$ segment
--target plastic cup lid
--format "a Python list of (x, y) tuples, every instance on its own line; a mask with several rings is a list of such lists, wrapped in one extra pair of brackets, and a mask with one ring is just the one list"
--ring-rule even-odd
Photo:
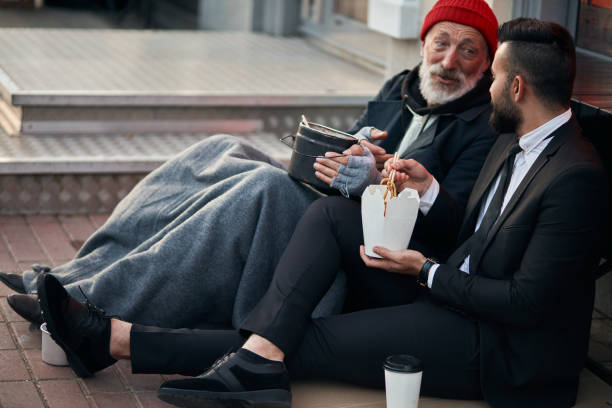
[(423, 368), (421, 361), (417, 358), (413, 356), (409, 355), (393, 355), (388, 357), (387, 357), (383, 366), (387, 370), (396, 372), (409, 373), (414, 373), (421, 372)]

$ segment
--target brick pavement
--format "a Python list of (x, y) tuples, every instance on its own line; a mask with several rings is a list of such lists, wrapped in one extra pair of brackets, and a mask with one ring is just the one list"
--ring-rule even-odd
[[(8, 305), (6, 298), (12, 291), (0, 283), (0, 408), (22, 408), (27, 407), (66, 408), (79, 407), (102, 408), (106, 407), (123, 408), (170, 407), (155, 396), (160, 383), (171, 376), (132, 374), (129, 361), (122, 361), (88, 379), (77, 378), (70, 368), (49, 366), (41, 360), (41, 344), (40, 331), (18, 316)], [(75, 255), (78, 249), (93, 231), (104, 223), (108, 215), (78, 215), (72, 216), (0, 216), (0, 271), (20, 273), (36, 263), (54, 266), (64, 263)], [(294, 404), (300, 408), (315, 406), (323, 408), (336, 407), (383, 407), (384, 403), (379, 392), (367, 391), (367, 398), (360, 394), (364, 390), (353, 388), (334, 388), (334, 397), (312, 401), (328, 384), (309, 385), (297, 384), (294, 390)], [(608, 367), (612, 366), (612, 320), (595, 311), (592, 328), (591, 356)], [(612, 405), (609, 387), (588, 373), (583, 379), (584, 403), (579, 406), (590, 407)], [(422, 398), (423, 407), (483, 407), (482, 403), (462, 403), (455, 405), (452, 401)], [(371, 404), (363, 404), (368, 398), (372, 400)]]
[[(49, 366), (41, 360), (41, 347), (40, 330), (33, 328), (9, 307), (6, 298), (12, 291), (0, 283), (0, 408), (32, 408), (36, 407), (59, 408), (78, 408), (83, 407), (96, 408), (117, 407), (126, 408), (171, 407), (157, 398), (156, 391), (166, 376), (132, 374), (129, 362), (123, 361), (99, 373), (95, 377), (88, 379), (77, 378), (70, 368)], [(106, 220), (107, 215), (91, 215), (87, 216), (0, 216), (0, 271), (21, 273), (35, 263), (55, 266), (61, 264), (72, 258), (87, 237)]]

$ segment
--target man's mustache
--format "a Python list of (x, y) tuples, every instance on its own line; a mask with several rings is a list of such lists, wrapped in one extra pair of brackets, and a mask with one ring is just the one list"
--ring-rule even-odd
[(439, 76), (446, 80), (450, 80), (461, 81), (461, 74), (456, 70), (450, 70), (444, 69), (438, 62), (437, 64), (431, 65), (429, 69), (430, 74), (434, 74)]

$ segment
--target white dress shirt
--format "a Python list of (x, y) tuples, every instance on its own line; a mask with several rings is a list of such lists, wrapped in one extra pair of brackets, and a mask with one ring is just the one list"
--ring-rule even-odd
[[(522, 149), (515, 157), (513, 170), (507, 190), (505, 194), (500, 213), (501, 214), (512, 197), (521, 182), (535, 161), (551, 140), (548, 136), (571, 119), (571, 109), (568, 110), (519, 138), (519, 145)], [(434, 178), (431, 185), (428, 190), (421, 198), (420, 211), (426, 216), (436, 198), (439, 192), (439, 182)], [(492, 199), (500, 179), (500, 175), (498, 174), (495, 181), (490, 188), (485, 203), (481, 208), (478, 217), (475, 230), (479, 228), (485, 213)], [(432, 288), (435, 273), (439, 265), (435, 264), (430, 268), (428, 279), (428, 287)], [(469, 254), (459, 268), (462, 271), (469, 274)]]
[(401, 141), (397, 150), (400, 158), (418, 138), (423, 132), (432, 126), (437, 122), (439, 115), (421, 115), (413, 111), (407, 103), (406, 105), (407, 109), (412, 113), (412, 119)]

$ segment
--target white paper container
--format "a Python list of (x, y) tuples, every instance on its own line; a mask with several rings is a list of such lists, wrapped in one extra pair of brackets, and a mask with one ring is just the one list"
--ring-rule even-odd
[(52, 339), (49, 331), (47, 330), (46, 323), (43, 323), (40, 327), (42, 339), (42, 359), (45, 363), (56, 366), (68, 366), (69, 364), (65, 353), (57, 343)]
[(381, 258), (371, 250), (375, 246), (380, 246), (392, 250), (401, 250), (407, 248), (412, 234), (418, 213), (420, 199), (416, 190), (412, 189), (405, 189), (396, 197), (389, 199), (385, 215), (384, 201), (383, 196), (387, 185), (369, 185), (363, 193), (361, 206), (365, 251), (369, 257)]
[(386, 408), (418, 408), (420, 391), (422, 372), (408, 373), (396, 372), (385, 369), (385, 382), (386, 404)]

